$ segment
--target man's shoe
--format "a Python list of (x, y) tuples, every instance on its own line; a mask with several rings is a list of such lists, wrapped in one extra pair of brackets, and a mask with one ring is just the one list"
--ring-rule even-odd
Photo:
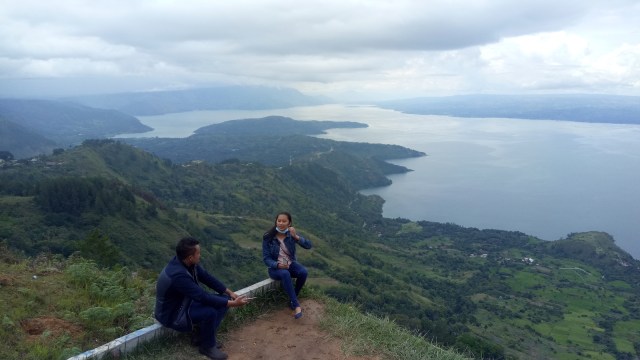
[(199, 334), (199, 327), (194, 327), (194, 329), (191, 333), (191, 345), (197, 347), (199, 347), (201, 342), (200, 339), (201, 341)]
[[(199, 336), (192, 336), (191, 343), (191, 345), (195, 347), (199, 347), (201, 342)], [(217, 341), (215, 347), (219, 349), (220, 349), (224, 346), (223, 345), (221, 341)]]
[(199, 347), (199, 346), (201, 342), (199, 336), (196, 336), (192, 335), (191, 340), (191, 345), (195, 347)]
[(206, 356), (211, 359), (214, 360), (224, 360), (228, 358), (228, 355), (220, 350), (214, 346), (215, 347), (205, 348), (199, 348), (199, 353)]

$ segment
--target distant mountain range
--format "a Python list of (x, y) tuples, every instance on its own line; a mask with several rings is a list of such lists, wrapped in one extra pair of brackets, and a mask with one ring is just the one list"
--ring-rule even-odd
[[(198, 110), (246, 110), (286, 108), (298, 106), (310, 106), (331, 103), (330, 99), (305, 95), (294, 89), (247, 86), (227, 86), (213, 88), (84, 96), (56, 100), (0, 99), (0, 151), (9, 151), (17, 158), (24, 158), (42, 154), (48, 154), (56, 147), (63, 148), (78, 144), (87, 139), (107, 138), (124, 133), (139, 133), (152, 130), (133, 116), (151, 115)], [(605, 123), (640, 124), (640, 97), (596, 95), (466, 95), (445, 97), (428, 97), (378, 102), (374, 105), (408, 113), (483, 118), (539, 119)], [(217, 126), (216, 131), (220, 132), (224, 129)], [(208, 130), (201, 129), (201, 135)], [(257, 130), (250, 127), (247, 131)]]
[(426, 97), (379, 102), (375, 104), (381, 107), (414, 114), (455, 116), (456, 117), (499, 118), (533, 119), (626, 124), (640, 124), (640, 97), (625, 96), (572, 94), (570, 95), (473, 95), (438, 97)]
[(125, 133), (140, 133), (152, 130), (132, 115), (149, 115), (198, 110), (245, 109), (270, 109), (322, 104), (328, 102), (327, 99), (306, 96), (294, 89), (238, 86), (225, 87), (169, 91), (112, 94), (70, 98), (58, 100), (12, 99), (0, 99), (0, 151), (9, 151), (17, 158), (25, 158), (41, 154), (49, 154), (56, 147), (63, 148), (79, 144), (84, 140), (106, 138)]
[(24, 158), (38, 154), (50, 154), (56, 147), (56, 143), (40, 134), (32, 130), (13, 122), (0, 117), (0, 151), (8, 151), (17, 159)]
[(97, 95), (68, 98), (67, 100), (98, 108), (113, 109), (132, 115), (152, 115), (199, 110), (226, 110), (230, 109), (251, 110), (286, 108), (298, 106), (307, 106), (324, 104), (330, 102), (327, 98), (307, 96), (294, 89), (288, 88), (277, 88), (254, 86), (226, 86), (220, 87), (167, 91), (124, 93), (105, 95)]
[(74, 103), (46, 100), (8, 99), (0, 99), (0, 150), (9, 151), (17, 158), (23, 158), (43, 154), (48, 154), (56, 147), (64, 148), (73, 145), (79, 144), (86, 139), (110, 137), (122, 133), (137, 133), (152, 130), (151, 128), (143, 124), (135, 117), (114, 110), (96, 109)]

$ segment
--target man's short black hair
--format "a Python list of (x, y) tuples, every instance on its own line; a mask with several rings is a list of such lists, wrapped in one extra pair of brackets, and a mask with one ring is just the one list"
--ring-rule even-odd
[(185, 260), (188, 256), (193, 255), (196, 251), (196, 246), (199, 245), (199, 241), (192, 237), (183, 237), (178, 243), (176, 247), (176, 254), (179, 260)]

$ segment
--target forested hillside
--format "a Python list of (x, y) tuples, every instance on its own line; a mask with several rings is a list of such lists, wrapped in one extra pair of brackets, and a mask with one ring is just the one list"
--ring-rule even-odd
[(0, 116), (0, 151), (6, 151), (11, 153), (12, 157), (17, 159), (24, 158), (38, 154), (49, 154), (55, 149), (57, 145), (54, 141), (50, 140), (36, 132), (5, 119)]
[(351, 122), (313, 121), (297, 121), (290, 118), (278, 116), (271, 116), (266, 118), (234, 120), (203, 127), (187, 138), (130, 138), (121, 140), (161, 157), (179, 163), (197, 160), (212, 163), (234, 160), (257, 162), (267, 165), (280, 166), (295, 164), (303, 164), (310, 161), (342, 174), (348, 174), (351, 183), (358, 189), (369, 187), (386, 185), (390, 183), (385, 175), (410, 171), (410, 169), (388, 163), (383, 160), (425, 156), (424, 153), (396, 145), (341, 142), (309, 136), (320, 134), (331, 128), (345, 128), (366, 127), (366, 124)]
[[(387, 317), (442, 344), (473, 352), (477, 358), (550, 359), (632, 359), (640, 353), (640, 265), (605, 233), (580, 233), (549, 243), (520, 232), (467, 228), (451, 224), (382, 218), (382, 198), (358, 194), (357, 190), (378, 182), (385, 172), (378, 166), (383, 160), (363, 161), (368, 144), (334, 144), (333, 151), (319, 151), (303, 160), (271, 166), (244, 158), (215, 163), (206, 161), (174, 162), (114, 140), (89, 140), (82, 145), (35, 161), (0, 168), (0, 240), (16, 257), (48, 254), (57, 259), (81, 257), (95, 262), (79, 266), (91, 274), (102, 266), (136, 272), (138, 281), (152, 283), (158, 271), (172, 255), (176, 239), (189, 233), (203, 242), (203, 263), (233, 287), (240, 288), (267, 277), (261, 258), (261, 234), (270, 227), (277, 211), (291, 211), (296, 228), (315, 243), (312, 251), (300, 251), (300, 259), (310, 270), (309, 284), (342, 301), (354, 302), (364, 311)], [(38, 317), (60, 318), (104, 341), (145, 323), (142, 314), (154, 297), (141, 290), (145, 286), (123, 280), (100, 280), (104, 286), (117, 282), (128, 285), (116, 302), (102, 300), (99, 286), (91, 299), (69, 307), (68, 301), (41, 298), (14, 274), (0, 279), (15, 297), (10, 308), (3, 308), (3, 338), (21, 349), (28, 349), (29, 334), (23, 325)], [(50, 334), (58, 350), (93, 347), (96, 343)], [(62, 272), (80, 286), (93, 286), (74, 269), (60, 266), (61, 271), (39, 272), (41, 282)], [(87, 319), (101, 315), (106, 332), (90, 328)], [(265, 141), (262, 153), (283, 151), (278, 142)], [(304, 135), (292, 135), (287, 138), (297, 145), (309, 140)], [(11, 269), (11, 258), (2, 258), (3, 269)], [(135, 322), (125, 322), (140, 313)], [(361, 173), (378, 174), (369, 178)]]
[(152, 130), (147, 126), (142, 124), (137, 118), (114, 110), (96, 109), (81, 105), (65, 102), (48, 100), (14, 99), (0, 99), (0, 151), (10, 151), (16, 159), (46, 154), (50, 154), (54, 148), (64, 148), (80, 144), (84, 139), (104, 138), (123, 133), (137, 133)]

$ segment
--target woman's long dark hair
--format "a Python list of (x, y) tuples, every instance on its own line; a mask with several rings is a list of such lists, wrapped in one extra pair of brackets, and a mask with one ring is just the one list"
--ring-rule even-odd
[(277, 220), (280, 215), (286, 215), (289, 221), (289, 226), (292, 226), (292, 217), (290, 213), (288, 212), (279, 212), (276, 216), (274, 220), (274, 226), (264, 234), (263, 239), (264, 240), (269, 240), (276, 236), (276, 232), (277, 234), (276, 226)]

